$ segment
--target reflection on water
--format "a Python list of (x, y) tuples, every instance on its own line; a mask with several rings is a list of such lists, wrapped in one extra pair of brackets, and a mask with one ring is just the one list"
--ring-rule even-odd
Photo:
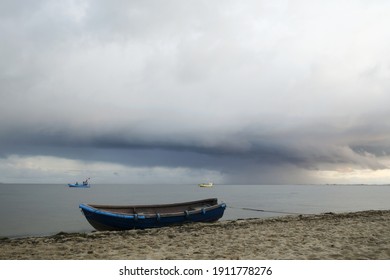
[[(390, 198), (390, 186), (364, 185), (353, 186), (349, 185), (336, 186), (312, 185), (272, 185), (216, 185), (211, 188), (201, 188), (196, 185), (95, 185), (88, 189), (70, 188), (66, 185), (8, 184), (0, 184), (0, 236), (48, 235), (62, 231), (69, 232), (94, 230), (82, 215), (78, 207), (79, 203), (114, 204), (147, 204), (170, 203), (215, 197), (226, 203), (228, 207), (222, 220), (231, 220), (245, 218), (279, 216), (283, 214), (272, 212), (289, 212), (307, 214), (314, 214), (326, 212), (340, 212), (376, 209), (388, 209), (388, 202)], [(254, 211), (244, 210), (239, 208), (252, 208), (266, 211)]]

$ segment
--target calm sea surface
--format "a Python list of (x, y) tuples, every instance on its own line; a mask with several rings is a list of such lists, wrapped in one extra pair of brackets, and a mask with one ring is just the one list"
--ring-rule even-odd
[[(56, 234), (61, 231), (68, 232), (87, 232), (93, 230), (82, 214), (78, 207), (80, 203), (111, 204), (155, 204), (181, 202), (214, 197), (224, 202), (228, 205), (222, 220), (231, 220), (243, 218), (281, 216), (285, 212), (307, 214), (316, 214), (326, 212), (341, 212), (367, 210), (385, 210), (390, 209), (390, 186), (372, 185), (340, 185), (334, 186), (314, 185), (216, 185), (211, 188), (201, 188), (196, 185), (112, 185), (96, 184), (87, 189), (79, 188), (70, 188), (66, 185), (10, 184), (0, 184), (0, 236), (14, 237)], [(247, 211), (239, 208), (252, 208), (266, 211)]]

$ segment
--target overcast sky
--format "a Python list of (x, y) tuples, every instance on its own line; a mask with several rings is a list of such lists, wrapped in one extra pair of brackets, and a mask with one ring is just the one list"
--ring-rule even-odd
[(30, 1), (0, 0), (0, 182), (53, 182), (60, 183), (92, 177), (95, 183), (198, 183), (209, 180), (223, 184), (378, 183), (390, 183), (390, 1), (378, 0), (332, 1), (287, 0), (219, 1), (75, 1)]

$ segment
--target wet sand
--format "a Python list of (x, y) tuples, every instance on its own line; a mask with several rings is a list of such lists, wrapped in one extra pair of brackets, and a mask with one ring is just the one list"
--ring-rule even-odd
[(5, 260), (27, 259), (32, 260), (59, 260), (66, 259), (77, 260), (82, 259), (91, 260), (95, 259), (102, 260), (124, 260), (129, 259), (142, 260), (146, 259), (159, 260), (207, 260), (234, 259), (253, 260), (257, 259), (278, 260), (312, 260), (316, 259), (325, 260), (358, 260), (375, 259), (390, 260), (390, 210), (385, 211), (368, 211), (349, 213), (329, 213), (320, 215), (302, 216), (292, 216), (262, 219), (250, 219), (231, 221), (225, 221), (208, 224), (199, 223), (165, 228), (116, 232), (60, 233), (56, 235), (43, 237), (32, 237), (13, 239), (4, 238), (0, 239), (0, 259)]

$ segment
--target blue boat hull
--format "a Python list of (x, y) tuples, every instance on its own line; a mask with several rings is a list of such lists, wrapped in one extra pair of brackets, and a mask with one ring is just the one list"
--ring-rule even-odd
[(69, 187), (80, 188), (88, 188), (91, 186), (88, 184), (68, 184)]
[(141, 214), (143, 213), (135, 214), (123, 214), (101, 210), (85, 204), (81, 204), (80, 207), (88, 222), (97, 230), (120, 230), (141, 229), (163, 227), (187, 223), (200, 222), (215, 222), (223, 216), (226, 205), (225, 203), (215, 205), (195, 210), (187, 210), (175, 213), (167, 213)]

